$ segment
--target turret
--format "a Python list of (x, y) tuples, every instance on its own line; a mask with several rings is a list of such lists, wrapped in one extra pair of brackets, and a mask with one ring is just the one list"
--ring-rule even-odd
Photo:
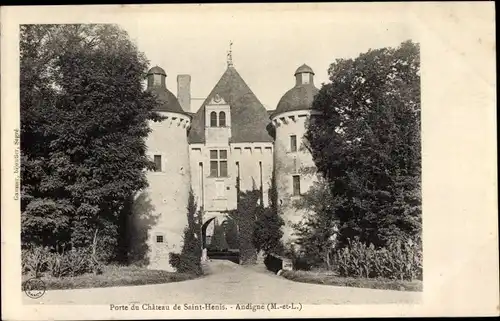
[(303, 137), (307, 129), (308, 120), (318, 112), (311, 109), (314, 98), (318, 91), (314, 84), (314, 72), (310, 67), (304, 64), (295, 71), (295, 86), (284, 94), (280, 100), (276, 109), (271, 115), (272, 123), (276, 129), (274, 149), (274, 160), (278, 205), (278, 210), (285, 222), (283, 229), (284, 234), (282, 240), (285, 245), (290, 245), (294, 240), (293, 224), (301, 221), (305, 213), (295, 208), (293, 203), (301, 197), (310, 187), (316, 179), (315, 173), (316, 169), (311, 155), (303, 145)]
[[(147, 172), (148, 188), (135, 200), (142, 203), (135, 206), (135, 227), (142, 231), (148, 249), (146, 255), (150, 268), (173, 271), (173, 267), (169, 263), (169, 252), (180, 253), (183, 245), (183, 232), (187, 224), (187, 208), (190, 185), (190, 174), (187, 133), (191, 125), (191, 116), (183, 110), (175, 96), (167, 89), (166, 82), (167, 73), (161, 68), (156, 66), (147, 71), (147, 90), (155, 95), (160, 103), (154, 110), (166, 118), (160, 122), (150, 122), (151, 132), (146, 141), (148, 157), (155, 163), (154, 169)], [(141, 246), (140, 242), (132, 242), (137, 246)]]

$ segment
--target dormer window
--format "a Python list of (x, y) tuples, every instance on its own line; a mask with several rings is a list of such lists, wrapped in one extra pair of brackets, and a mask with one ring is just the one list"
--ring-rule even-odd
[(310, 80), (310, 74), (308, 73), (303, 73), (301, 74), (302, 76), (302, 84), (309, 84)]
[(219, 127), (225, 127), (226, 125), (226, 115), (224, 111), (221, 111), (219, 114)]
[(210, 127), (217, 127), (217, 113), (214, 111), (213, 110), (210, 114)]
[(160, 74), (154, 74), (153, 77), (153, 85), (156, 86), (161, 86), (161, 79), (162, 75)]
[[(210, 100), (208, 105), (205, 108), (205, 126), (208, 131), (217, 132), (221, 132), (222, 129), (226, 130), (231, 127), (231, 121), (230, 106), (226, 103), (224, 99), (218, 95), (214, 95), (216, 96)], [(217, 129), (210, 129), (212, 128), (219, 128)]]
[(210, 113), (210, 127), (226, 127), (227, 125), (227, 123), (226, 112), (222, 111), (219, 112), (213, 111), (211, 112)]

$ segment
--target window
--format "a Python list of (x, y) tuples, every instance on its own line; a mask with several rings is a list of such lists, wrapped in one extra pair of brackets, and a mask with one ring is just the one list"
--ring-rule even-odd
[(239, 162), (235, 162), (236, 168), (237, 169), (236, 184), (237, 193), (239, 193), (240, 189), (240, 166)]
[(226, 125), (226, 115), (224, 111), (221, 111), (219, 114), (219, 127), (225, 127)]
[(210, 176), (213, 177), (227, 177), (227, 150), (210, 150)]
[(213, 110), (210, 114), (210, 127), (217, 127), (217, 113), (214, 111)]
[(263, 183), (263, 172), (262, 163), (263, 162), (259, 161), (259, 178), (260, 182), (259, 186), (260, 190), (260, 197), (259, 202), (260, 200), (260, 205), (263, 205), (264, 196)]
[(156, 238), (156, 242), (158, 243), (162, 243), (164, 242), (164, 238), (163, 235), (157, 235)]
[(158, 74), (154, 74), (153, 79), (153, 85), (158, 86), (162, 85), (161, 84), (161, 79), (162, 75)]
[(154, 160), (155, 166), (154, 171), (157, 172), (161, 172), (162, 170), (162, 166), (161, 155), (154, 155)]
[(296, 135), (291, 135), (290, 138), (290, 151), (292, 152), (296, 152), (297, 150), (297, 139)]
[(300, 195), (300, 176), (298, 175), (294, 175), (293, 177), (292, 175), (293, 181), (293, 195), (296, 196)]
[(309, 84), (310, 76), (310, 74), (308, 73), (302, 73), (302, 84)]

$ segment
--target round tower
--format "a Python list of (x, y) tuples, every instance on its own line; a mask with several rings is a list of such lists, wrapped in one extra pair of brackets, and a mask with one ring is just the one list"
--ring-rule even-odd
[(303, 138), (307, 128), (307, 123), (312, 115), (318, 114), (312, 108), (312, 103), (318, 90), (314, 85), (314, 72), (310, 67), (304, 64), (295, 71), (295, 86), (284, 94), (280, 100), (275, 111), (271, 114), (271, 119), (276, 131), (274, 150), (274, 160), (278, 207), (279, 213), (285, 222), (283, 229), (284, 234), (282, 240), (285, 246), (290, 248), (295, 238), (293, 224), (300, 222), (304, 216), (304, 212), (295, 208), (294, 204), (310, 187), (316, 179), (316, 168), (311, 155), (304, 145)]
[(169, 252), (180, 253), (183, 245), (183, 233), (188, 223), (187, 218), (187, 209), (190, 186), (190, 174), (187, 133), (191, 123), (191, 116), (184, 111), (176, 98), (166, 87), (166, 72), (156, 65), (147, 72), (147, 90), (155, 95), (161, 103), (155, 110), (166, 119), (160, 122), (150, 122), (151, 131), (146, 141), (147, 147), (147, 154), (155, 164), (155, 169), (147, 171), (147, 178), (149, 185), (145, 193), (135, 201), (141, 203), (136, 206), (138, 217), (137, 223), (143, 230), (143, 243), (147, 244), (146, 256), (149, 268), (173, 271), (173, 267), (169, 264)]

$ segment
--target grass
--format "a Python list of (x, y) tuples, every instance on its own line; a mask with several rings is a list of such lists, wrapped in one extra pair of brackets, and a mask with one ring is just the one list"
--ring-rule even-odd
[(321, 271), (283, 271), (281, 276), (291, 280), (299, 282), (329, 285), (340, 286), (346, 286), (362, 288), (407, 291), (423, 291), (423, 282), (419, 280), (410, 281), (406, 281), (377, 278), (362, 278), (342, 277), (335, 275), (331, 272)]
[[(175, 282), (183, 281), (196, 278), (198, 276), (190, 274), (171, 272), (160, 270), (152, 270), (140, 267), (111, 265), (112, 266), (105, 266), (102, 274), (97, 275), (91, 274), (85, 274), (73, 277), (64, 277), (58, 278), (45, 275), (40, 278), (46, 286), (46, 290), (67, 289), (96, 288), (102, 287), (123, 286), (155, 284)], [(22, 282), (27, 280), (32, 277), (27, 275), (23, 275)]]

